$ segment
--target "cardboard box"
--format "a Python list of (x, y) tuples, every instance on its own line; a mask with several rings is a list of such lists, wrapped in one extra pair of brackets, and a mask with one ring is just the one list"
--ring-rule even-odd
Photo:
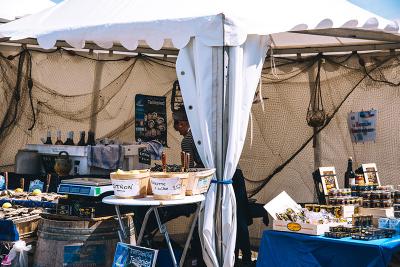
[(361, 208), (360, 206), (359, 210), (359, 214), (364, 215), (372, 215), (374, 219), (375, 218), (379, 218), (383, 217), (390, 218), (394, 218), (394, 209), (393, 207), (385, 208)]
[(329, 227), (334, 226), (341, 225), (340, 223), (320, 224), (311, 224), (307, 223), (278, 220), (276, 214), (284, 212), (285, 210), (289, 208), (296, 212), (301, 211), (301, 206), (296, 203), (284, 190), (277, 196), (265, 205), (264, 207), (274, 220), (273, 221), (273, 230), (290, 232), (306, 234), (313, 235), (321, 235), (329, 231)]
[(325, 232), (329, 232), (329, 227), (333, 226), (342, 225), (338, 223), (324, 224), (315, 224), (301, 223), (278, 220), (273, 220), (273, 230), (290, 232), (306, 234), (311, 235), (321, 235), (325, 233)]

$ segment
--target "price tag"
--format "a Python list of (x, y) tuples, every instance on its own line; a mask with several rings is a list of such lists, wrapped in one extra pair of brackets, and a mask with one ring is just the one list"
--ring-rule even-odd
[(144, 148), (139, 148), (138, 152), (139, 156), (139, 163), (150, 165), (151, 165), (151, 156), (148, 150)]
[(43, 192), (44, 184), (44, 182), (40, 182), (42, 181), (36, 179), (36, 180), (30, 182), (29, 188), (29, 192), (31, 192), (35, 190), (35, 189), (39, 189), (42, 193)]

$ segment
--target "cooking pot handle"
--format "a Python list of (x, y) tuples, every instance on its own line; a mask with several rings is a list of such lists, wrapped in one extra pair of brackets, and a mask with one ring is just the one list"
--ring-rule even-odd
[(67, 151), (60, 151), (59, 154), (60, 158), (63, 154), (64, 155), (68, 158), (69, 158), (69, 155)]

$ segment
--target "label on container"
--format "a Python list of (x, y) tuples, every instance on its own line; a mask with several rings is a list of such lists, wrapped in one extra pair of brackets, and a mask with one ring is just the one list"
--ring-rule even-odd
[(197, 186), (197, 190), (207, 190), (210, 183), (211, 177), (207, 177), (203, 178), (199, 178), (198, 181)]
[(177, 195), (181, 194), (182, 190), (182, 179), (178, 177), (173, 177), (175, 178), (151, 178), (151, 185), (153, 193), (153, 194), (160, 195)]
[(112, 183), (115, 195), (117, 196), (124, 197), (131, 197), (140, 195), (140, 179), (122, 180), (118, 180), (112, 179)]
[(296, 231), (296, 232), (301, 230), (301, 225), (297, 223), (293, 222), (289, 223), (287, 225), (288, 230), (292, 231)]

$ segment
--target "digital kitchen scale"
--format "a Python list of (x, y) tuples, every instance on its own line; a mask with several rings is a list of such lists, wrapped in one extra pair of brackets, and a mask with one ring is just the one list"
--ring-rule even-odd
[(75, 195), (84, 196), (97, 197), (103, 194), (114, 190), (110, 179), (98, 178), (75, 178), (71, 179), (62, 180), (58, 188), (58, 193), (60, 194)]
[(64, 216), (70, 216), (84, 218), (90, 218), (114, 215), (115, 211), (111, 205), (102, 204), (102, 199), (106, 196), (111, 195), (114, 193), (110, 178), (74, 178), (72, 179), (66, 179), (61, 181), (57, 192), (60, 194), (65, 194), (69, 197), (65, 199), (60, 199), (57, 206), (56, 214)]

